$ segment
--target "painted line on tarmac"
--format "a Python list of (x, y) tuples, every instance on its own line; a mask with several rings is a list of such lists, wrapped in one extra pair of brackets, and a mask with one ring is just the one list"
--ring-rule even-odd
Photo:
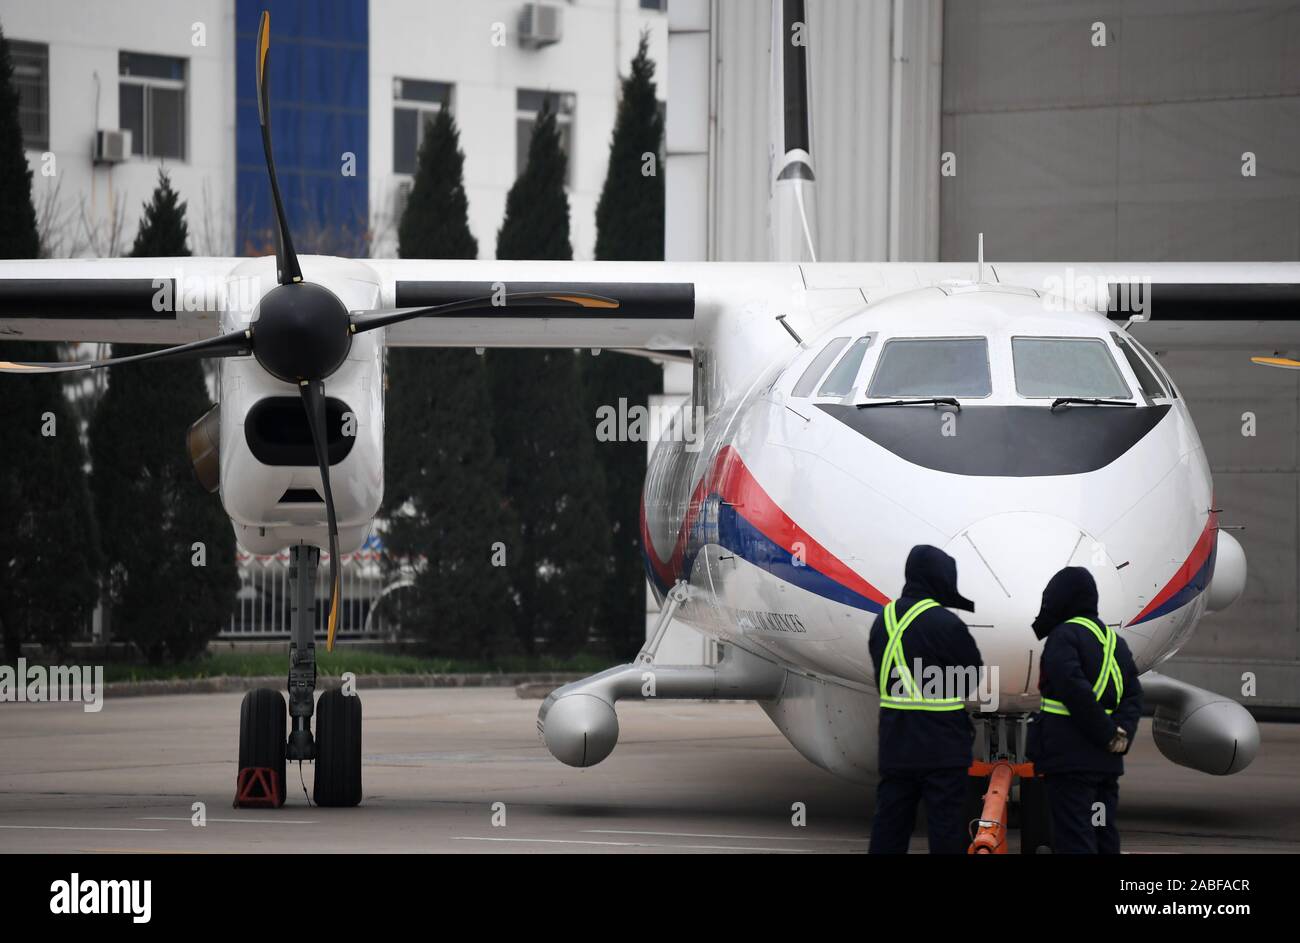
[[(210, 823), (296, 825), (313, 825), (318, 824), (318, 820), (294, 820), (274, 819), (269, 817), (265, 819), (208, 818), (205, 821)], [(193, 816), (177, 816), (173, 817), (155, 816), (139, 817), (137, 821), (161, 821), (192, 822)]]
[(820, 842), (837, 842), (863, 844), (868, 842), (868, 838), (817, 837), (809, 836), (779, 836), (711, 833), (691, 833), (664, 831), (617, 829), (583, 829), (584, 833), (595, 834), (628, 835), (636, 835), (652, 837), (675, 837), (744, 840), (766, 840)]
[(108, 827), (74, 826), (30, 825), (6, 825), (0, 825), (0, 829), (15, 830), (53, 830), (131, 832), (161, 832), (169, 830), (164, 828), (134, 827)]
[(453, 836), (452, 840), (495, 842), (536, 843), (623, 847), (642, 847), (687, 850), (705, 850), (751, 852), (755, 851), (802, 854), (807, 852), (801, 849), (752, 846), (724, 845), (705, 845), (670, 843), (634, 842), (533, 838), (518, 838), (467, 836)]

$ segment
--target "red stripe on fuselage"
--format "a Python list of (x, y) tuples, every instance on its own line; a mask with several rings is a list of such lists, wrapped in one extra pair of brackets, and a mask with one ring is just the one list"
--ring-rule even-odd
[(643, 543), (652, 567), (664, 585), (670, 585), (682, 576), (690, 533), (706, 500), (715, 493), (759, 532), (791, 554), (796, 554), (795, 544), (803, 546), (799, 555), (807, 565), (845, 587), (882, 605), (888, 601), (887, 597), (835, 556), (782, 511), (756, 480), (734, 448), (729, 446), (723, 448), (695, 488), (669, 560), (665, 562), (658, 557), (649, 535), (643, 494), (641, 512), (641, 530)]
[(1160, 592), (1136, 617), (1129, 621), (1129, 625), (1139, 623), (1173, 597), (1191, 582), (1204, 566), (1210, 555), (1217, 537), (1217, 513), (1211, 510), (1206, 525), (1187, 558)]

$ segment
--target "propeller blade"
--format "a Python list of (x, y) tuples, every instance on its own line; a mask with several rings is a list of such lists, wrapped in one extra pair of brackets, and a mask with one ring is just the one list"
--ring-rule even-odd
[(612, 310), (621, 307), (618, 300), (588, 292), (557, 289), (546, 291), (523, 291), (508, 293), (505, 304), (495, 303), (496, 295), (460, 300), (432, 306), (352, 312), (351, 332), (356, 334), (430, 314), (447, 314), (484, 309), (502, 309), (526, 300), (530, 307), (584, 308)]
[(317, 380), (307, 380), (300, 383), (300, 393), (307, 416), (321, 477), (327, 516), (330, 560), (329, 566), (330, 592), (330, 606), (327, 627), (327, 651), (333, 651), (336, 633), (340, 595), (340, 580), (337, 521), (330, 483), (326, 420), (326, 400), (323, 381)]
[(121, 357), (95, 361), (40, 363), (0, 361), (0, 373), (43, 374), (76, 372), (149, 361), (184, 359), (196, 357), (205, 358), (246, 355), (251, 352), (251, 330), (244, 330), (159, 350)]
[(269, 54), (270, 26), (269, 12), (262, 11), (257, 40), (256, 65), (257, 100), (263, 147), (278, 224), (277, 233), (277, 278), (280, 285), (303, 281), (303, 277), (292, 242), (274, 163), (270, 127), (269, 79), (267, 71)]

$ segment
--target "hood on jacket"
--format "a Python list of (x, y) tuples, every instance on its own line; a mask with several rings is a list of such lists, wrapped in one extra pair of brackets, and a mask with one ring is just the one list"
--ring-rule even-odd
[(953, 558), (938, 548), (928, 545), (916, 545), (910, 552), (905, 565), (905, 585), (901, 596), (912, 598), (933, 598), (943, 607), (975, 612), (975, 606), (973, 602), (959, 594), (957, 587), (957, 564)]
[(1098, 611), (1098, 590), (1092, 574), (1084, 567), (1067, 567), (1057, 572), (1049, 581), (1043, 592), (1041, 608), (1032, 625), (1035, 636), (1040, 640), (1046, 638), (1054, 628), (1069, 619), (1081, 616), (1100, 622)]

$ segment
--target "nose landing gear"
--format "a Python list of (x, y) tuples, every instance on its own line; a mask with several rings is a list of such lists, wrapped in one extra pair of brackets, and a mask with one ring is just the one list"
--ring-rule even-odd
[[(1030, 715), (973, 717), (976, 730), (976, 758), (970, 769), (970, 831), (972, 839), (968, 854), (1005, 854), (1008, 850), (1008, 832), (1018, 825), (1021, 835), (1021, 854), (1051, 852), (1050, 822), (1041, 778), (1035, 776), (1033, 765), (1025, 756)], [(1019, 801), (1013, 800), (1013, 792), (1018, 785)]]
[[(314, 705), (317, 674), (314, 636), (317, 624), (316, 577), (321, 557), (319, 548), (297, 545), (290, 548), (291, 637), (287, 712), (284, 695), (274, 689), (260, 688), (247, 693), (241, 707), (239, 761), (235, 807), (281, 807), (286, 799), (286, 761), (315, 761), (314, 803), (321, 806), (350, 807), (361, 802), (361, 734), (362, 712), (359, 696), (336, 689), (323, 692)], [(316, 737), (311, 732), (312, 713), (317, 714)], [(291, 719), (293, 725), (286, 738), (286, 726)]]

